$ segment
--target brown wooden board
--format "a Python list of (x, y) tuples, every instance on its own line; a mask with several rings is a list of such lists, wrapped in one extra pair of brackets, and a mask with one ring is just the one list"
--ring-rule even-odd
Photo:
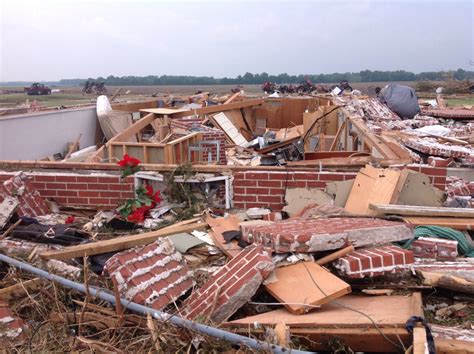
[[(421, 293), (413, 293), (412, 296), (395, 295), (388, 297), (346, 295), (335, 302), (346, 307), (341, 307), (334, 303), (326, 304), (316, 311), (300, 315), (293, 314), (286, 309), (280, 309), (228, 322), (224, 325), (228, 327), (243, 327), (257, 323), (264, 325), (275, 325), (284, 321), (290, 328), (333, 327), (337, 327), (352, 328), (356, 327), (373, 328), (374, 326), (370, 319), (351, 309), (359, 311), (367, 315), (380, 327), (399, 327), (404, 328), (406, 322), (411, 316), (415, 315), (419, 316), (422, 312)], [(296, 289), (300, 289), (303, 284), (301, 280)]]
[(432, 217), (412, 216), (404, 217), (403, 220), (408, 223), (416, 226), (429, 225), (433, 225), (437, 226), (448, 227), (459, 230), (474, 230), (474, 218), (445, 217)]
[(119, 237), (113, 239), (94, 242), (67, 247), (61, 250), (57, 250), (47, 251), (40, 254), (40, 257), (47, 259), (57, 259), (61, 260), (87, 256), (117, 251), (151, 243), (159, 238), (183, 232), (190, 232), (194, 230), (200, 230), (208, 228), (206, 223), (194, 223), (192, 224), (176, 224), (159, 230), (146, 233)]
[(360, 171), (357, 175), (346, 203), (345, 210), (351, 213), (361, 215), (376, 215), (376, 212), (369, 208), (369, 204), (389, 204), (395, 201), (398, 195), (396, 192), (401, 171), (394, 169), (377, 169), (368, 165), (362, 169)]
[(284, 267), (277, 268), (275, 271), (277, 281), (266, 285), (266, 289), (286, 307), (291, 312), (295, 314), (302, 314), (316, 308), (304, 305), (306, 304), (314, 306), (325, 304), (332, 300), (348, 294), (351, 290), (350, 285), (346, 283), (319, 265), (314, 262), (301, 262), (296, 264)]

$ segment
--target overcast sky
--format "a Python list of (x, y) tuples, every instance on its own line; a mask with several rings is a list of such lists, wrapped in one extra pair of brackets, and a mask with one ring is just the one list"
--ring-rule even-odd
[(474, 70), (470, 63), (474, 58), (473, 1), (218, 1), (105, 1), (0, 0), (0, 81), (58, 80), (62, 78), (82, 78), (104, 76), (181, 74), (231, 77), (248, 72), (311, 74), (371, 70), (394, 70), (401, 69), (415, 72), (444, 70), (461, 68)]

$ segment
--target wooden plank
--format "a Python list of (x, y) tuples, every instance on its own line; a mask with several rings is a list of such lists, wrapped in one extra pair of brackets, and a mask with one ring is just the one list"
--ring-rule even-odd
[[(341, 307), (336, 304), (332, 303), (327, 304), (316, 311), (300, 315), (293, 314), (286, 309), (280, 309), (232, 321), (224, 324), (226, 327), (246, 327), (255, 323), (262, 325), (275, 325), (284, 321), (291, 328), (316, 328), (325, 326), (329, 327), (360, 328), (374, 328), (373, 324), (367, 317), (349, 309), (354, 309), (362, 312), (369, 316), (380, 327), (388, 327), (397, 326), (404, 329), (407, 319), (411, 317), (414, 311), (412, 306), (413, 300), (411, 296), (393, 295), (388, 298), (383, 297), (348, 295), (336, 300), (337, 303), (350, 308)], [(303, 282), (302, 280), (297, 287), (299, 289)], [(422, 311), (419, 308), (417, 312)]]
[(149, 114), (139, 120), (123, 131), (119, 134), (110, 139), (106, 145), (109, 146), (110, 143), (117, 142), (126, 142), (128, 138), (129, 138), (133, 135), (138, 133), (152, 122), (156, 117), (153, 113), (149, 113)]
[(187, 225), (172, 225), (159, 230), (141, 234), (126, 236), (108, 240), (94, 242), (67, 247), (61, 250), (46, 251), (40, 254), (40, 257), (47, 259), (57, 259), (61, 260), (73, 258), (93, 255), (122, 250), (137, 246), (144, 245), (154, 242), (156, 239), (178, 233), (189, 232), (196, 230), (202, 230), (207, 228), (207, 223), (194, 223)]
[(323, 265), (342, 257), (349, 253), (353, 252), (355, 248), (351, 244), (351, 246), (346, 247), (330, 254), (324, 257), (317, 260), (316, 259), (316, 264), (321, 265)]
[(459, 230), (474, 230), (474, 218), (466, 218), (444, 217), (433, 217), (411, 216), (407, 216), (402, 219), (408, 223), (416, 226), (427, 225), (432, 225), (439, 226), (448, 227)]
[(359, 171), (357, 175), (345, 206), (345, 210), (351, 213), (361, 215), (376, 215), (375, 211), (369, 209), (369, 204), (390, 204), (397, 196), (396, 191), (401, 171), (394, 169), (376, 169), (369, 165)]
[(225, 254), (231, 258), (235, 257), (242, 249), (235, 240), (230, 243), (226, 243), (222, 234), (227, 231), (240, 230), (240, 219), (235, 215), (231, 214), (226, 217), (214, 218), (208, 215), (205, 220), (208, 225), (213, 229), (209, 234), (215, 240), (216, 246), (220, 248)]
[(335, 148), (342, 132), (346, 125), (346, 121), (344, 119), (344, 121), (338, 129), (334, 138), (333, 142), (330, 147), (329, 151), (334, 151)]
[(445, 217), (465, 217), (474, 218), (474, 208), (458, 208), (436, 207), (417, 206), (409, 205), (378, 204), (374, 204), (370, 203), (369, 208), (375, 211), (379, 214), (391, 214), (413, 216), (425, 216), (434, 217), (438, 216)]
[(39, 278), (29, 280), (25, 281), (21, 281), (14, 285), (1, 289), (0, 290), (0, 299), (7, 301), (13, 299), (22, 297), (26, 295), (30, 292), (40, 289), (42, 286), (43, 280)]
[(275, 273), (277, 281), (265, 285), (268, 292), (277, 299), (291, 312), (295, 314), (303, 314), (315, 309), (314, 306), (325, 304), (333, 300), (350, 293), (350, 285), (346, 283), (319, 265), (314, 262), (301, 262), (289, 266), (276, 268)]
[(186, 117), (192, 115), (198, 115), (209, 114), (218, 112), (222, 112), (235, 109), (239, 109), (241, 108), (261, 105), (264, 101), (264, 99), (255, 99), (251, 100), (246, 100), (223, 105), (217, 105), (205, 107), (200, 108), (191, 110), (192, 111), (179, 113), (173, 115), (173, 118), (179, 118)]
[(235, 99), (241, 95), (242, 91), (239, 91), (235, 93), (231, 96), (223, 103), (224, 105), (232, 103)]
[(426, 331), (424, 327), (415, 327), (413, 333), (413, 354), (425, 354), (427, 349)]
[(4, 199), (0, 204), (0, 231), (10, 219), (13, 214), (18, 207), (19, 206), (19, 202), (17, 198), (9, 196), (8, 196), (4, 198)]

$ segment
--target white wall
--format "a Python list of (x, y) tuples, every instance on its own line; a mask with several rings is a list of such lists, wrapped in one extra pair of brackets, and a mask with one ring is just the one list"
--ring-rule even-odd
[(0, 117), (0, 160), (34, 160), (41, 159), (59, 152), (64, 152), (67, 148), (67, 142), (75, 142), (81, 132), (80, 148), (84, 148), (95, 144), (95, 137), (97, 121), (96, 108), (91, 108), (87, 108), (42, 112)]

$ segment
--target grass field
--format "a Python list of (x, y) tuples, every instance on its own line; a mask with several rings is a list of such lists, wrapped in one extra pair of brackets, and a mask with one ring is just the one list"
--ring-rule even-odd
[[(25, 93), (0, 94), (0, 108), (10, 108), (25, 104), (26, 100), (32, 101), (37, 100), (41, 106), (49, 107), (82, 105), (89, 104), (95, 104), (96, 99), (96, 95), (82, 95), (82, 87), (52, 87), (52, 89), (57, 89), (61, 92), (55, 92), (50, 95), (38, 96), (29, 96)], [(121, 93), (117, 101), (151, 100), (153, 95), (159, 96), (170, 95), (190, 95), (195, 93), (199, 90), (206, 92), (210, 92), (211, 95), (220, 95), (229, 94), (234, 85), (176, 85), (172, 86), (123, 86)], [(454, 98), (447, 98), (449, 106), (474, 105), (474, 95), (467, 95)], [(377, 86), (383, 87), (386, 83), (384, 82), (372, 82), (368, 83), (351, 83), (352, 87), (359, 90), (363, 93), (373, 92)], [(258, 94), (262, 93), (260, 85), (244, 85), (243, 88), (246, 93), (251, 94)], [(120, 87), (107, 86), (109, 97)], [(423, 98), (434, 98), (434, 94), (430, 93), (423, 95), (418, 95)], [(404, 82), (400, 84), (416, 87), (416, 82)], [(12, 88), (0, 87), (0, 89), (19, 89), (18, 87)]]

